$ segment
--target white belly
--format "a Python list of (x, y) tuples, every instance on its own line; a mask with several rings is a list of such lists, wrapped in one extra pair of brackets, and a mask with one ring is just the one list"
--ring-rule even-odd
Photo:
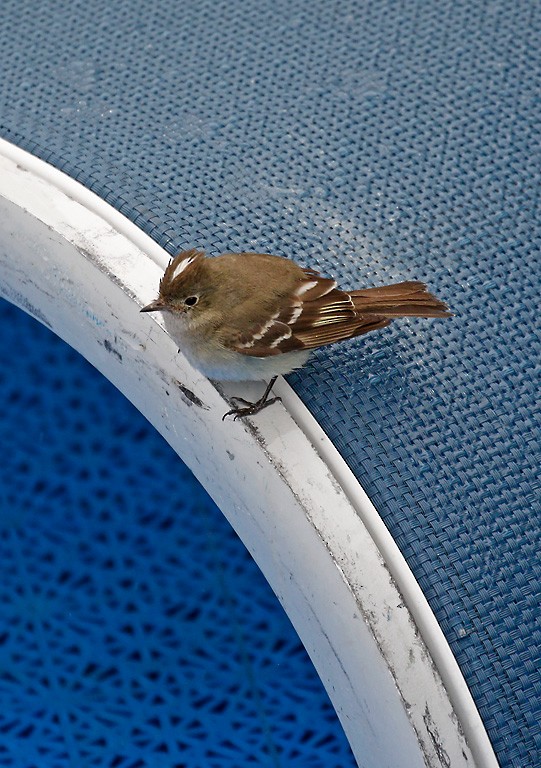
[(189, 333), (183, 318), (168, 312), (163, 312), (165, 326), (169, 334), (178, 345), (180, 351), (194, 367), (201, 371), (208, 378), (219, 381), (235, 381), (268, 380), (273, 376), (285, 374), (305, 364), (309, 356), (309, 351), (292, 352), (265, 357), (255, 357), (242, 354), (215, 344), (202, 344), (194, 343), (194, 335)]

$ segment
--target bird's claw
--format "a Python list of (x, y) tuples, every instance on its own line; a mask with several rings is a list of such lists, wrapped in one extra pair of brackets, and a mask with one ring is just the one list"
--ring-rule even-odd
[(255, 415), (267, 407), (276, 402), (281, 402), (281, 397), (276, 396), (270, 399), (262, 399), (255, 402), (251, 402), (239, 397), (232, 397), (231, 400), (245, 404), (245, 407), (237, 407), (230, 410), (223, 415), (222, 420), (223, 421), (229, 416), (233, 416), (233, 420), (236, 421), (237, 419)]

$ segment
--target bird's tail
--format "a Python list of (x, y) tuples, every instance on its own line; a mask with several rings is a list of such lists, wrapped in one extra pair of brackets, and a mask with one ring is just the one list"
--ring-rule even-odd
[(382, 318), (388, 319), (406, 316), (428, 318), (443, 318), (451, 316), (451, 312), (446, 304), (431, 294), (424, 283), (415, 281), (408, 281), (387, 286), (358, 290), (349, 292), (357, 312), (361, 315), (377, 315)]

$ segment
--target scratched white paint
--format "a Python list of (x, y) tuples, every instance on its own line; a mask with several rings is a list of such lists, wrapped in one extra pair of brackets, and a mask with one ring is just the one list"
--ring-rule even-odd
[(189, 366), (163, 329), (159, 316), (140, 315), (137, 309), (154, 299), (158, 283), (169, 256), (125, 218), (79, 184), (26, 153), (0, 139), (0, 294), (37, 317), (88, 359), (127, 396), (171, 444), (220, 506), (254, 557), (292, 620), (330, 695), (360, 766), (371, 768), (465, 767), (498, 768), (495, 758), (478, 713), (451, 652), (415, 580), (373, 506), (332, 445), (284, 381), (276, 386), (285, 404), (265, 410), (250, 423), (221, 420), (229, 405), (221, 392), (251, 397), (258, 385), (216, 387)]

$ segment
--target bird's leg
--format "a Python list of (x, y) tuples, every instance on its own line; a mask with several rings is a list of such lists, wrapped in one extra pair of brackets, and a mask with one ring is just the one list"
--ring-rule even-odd
[(273, 376), (269, 382), (261, 398), (255, 402), (251, 402), (239, 397), (230, 398), (236, 403), (241, 403), (245, 407), (236, 407), (226, 412), (222, 418), (223, 421), (228, 416), (232, 415), (235, 420), (243, 417), (255, 415), (268, 406), (282, 399), (279, 396), (269, 399), (269, 395), (276, 381), (277, 376)]

